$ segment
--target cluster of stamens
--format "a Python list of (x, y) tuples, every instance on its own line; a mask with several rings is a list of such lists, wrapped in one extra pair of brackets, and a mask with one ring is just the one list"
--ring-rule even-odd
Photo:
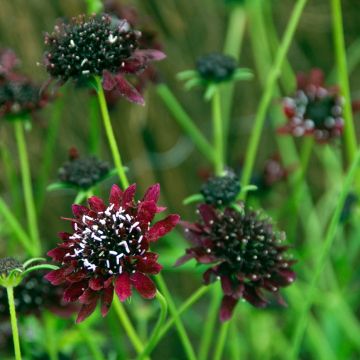
[(133, 261), (132, 257), (138, 255), (144, 255), (146, 248), (144, 241), (143, 231), (148, 229), (141, 229), (140, 224), (136, 219), (121, 207), (115, 211), (112, 203), (104, 212), (98, 212), (96, 218), (86, 215), (82, 216), (81, 222), (74, 222), (75, 233), (69, 238), (74, 241), (71, 251), (64, 256), (74, 258), (82, 265), (84, 269), (99, 273), (106, 275), (120, 274), (125, 271), (129, 272), (133, 272)]

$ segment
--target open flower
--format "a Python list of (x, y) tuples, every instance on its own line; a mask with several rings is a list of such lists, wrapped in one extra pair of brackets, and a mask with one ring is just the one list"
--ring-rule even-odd
[(284, 99), (284, 112), (287, 118), (287, 124), (279, 128), (278, 132), (282, 134), (290, 134), (296, 137), (300, 137), (309, 135), (314, 137), (318, 143), (325, 143), (340, 137), (343, 131), (344, 122), (343, 117), (343, 101), (337, 86), (327, 87), (324, 83), (324, 77), (323, 72), (319, 69), (313, 69), (308, 76), (300, 73), (297, 77), (297, 89), (293, 97), (288, 97)]
[(66, 284), (67, 288), (64, 293), (64, 300), (70, 302), (78, 300), (82, 305), (77, 318), (77, 322), (81, 322), (93, 312), (99, 300), (101, 300), (101, 312), (104, 317), (109, 310), (113, 297), (114, 290), (121, 301), (125, 301), (132, 293), (132, 288), (136, 289), (142, 297), (149, 299), (155, 297), (156, 289), (154, 284), (148, 276), (159, 273), (162, 267), (157, 261), (159, 255), (149, 251), (150, 243), (154, 242), (173, 229), (179, 220), (179, 216), (173, 214), (150, 226), (155, 214), (165, 210), (157, 205), (161, 186), (157, 184), (150, 187), (141, 201), (133, 201), (137, 185), (133, 184), (123, 192), (116, 184), (112, 187), (108, 207), (99, 197), (92, 197), (88, 199), (89, 207), (73, 205), (73, 233), (61, 233), (60, 238), (64, 241), (47, 254), (62, 265), (60, 269), (51, 272), (45, 276), (53, 285)]
[(138, 49), (141, 32), (132, 29), (129, 23), (123, 19), (113, 18), (107, 14), (89, 16), (81, 15), (74, 18), (68, 23), (61, 23), (55, 27), (54, 32), (46, 35), (45, 40), (48, 49), (45, 55), (44, 64), (51, 77), (63, 83), (70, 79), (80, 82), (90, 80), (95, 76), (101, 77), (104, 90), (109, 91), (116, 89), (120, 95), (133, 102), (143, 104), (144, 100), (140, 94), (125, 78), (125, 74), (138, 74), (145, 70), (149, 62), (156, 60), (162, 60), (165, 56), (161, 51), (146, 49)]
[(285, 238), (283, 233), (274, 232), (273, 227), (269, 219), (262, 216), (257, 212), (244, 208), (243, 212), (228, 207), (223, 211), (217, 210), (212, 205), (203, 204), (198, 207), (202, 219), (196, 223), (184, 223), (186, 236), (194, 246), (186, 250), (186, 254), (176, 262), (179, 265), (193, 258), (200, 263), (213, 265), (203, 274), (206, 285), (216, 280), (220, 280), (224, 294), (220, 312), (220, 318), (223, 322), (231, 317), (233, 310), (239, 299), (244, 299), (256, 307), (265, 307), (269, 304), (265, 293), (272, 293), (279, 304), (286, 304), (279, 293), (279, 289), (292, 283), (295, 278), (295, 274), (289, 267), (295, 262), (288, 259), (284, 253), (289, 247), (280, 243)]

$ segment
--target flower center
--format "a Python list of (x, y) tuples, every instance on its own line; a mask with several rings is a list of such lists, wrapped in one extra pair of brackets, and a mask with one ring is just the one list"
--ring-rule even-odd
[(306, 109), (305, 117), (312, 120), (317, 128), (323, 127), (327, 124), (328, 120), (334, 116), (332, 112), (332, 108), (336, 105), (333, 97), (325, 96), (327, 97), (314, 99), (309, 102)]
[(120, 274), (124, 271), (132, 271), (132, 256), (141, 255), (146, 251), (143, 241), (143, 232), (138, 221), (121, 207), (117, 210), (114, 210), (114, 204), (111, 204), (104, 212), (98, 212), (96, 218), (87, 215), (83, 215), (81, 224), (75, 223), (75, 232), (71, 238), (76, 241), (73, 248), (73, 254), (66, 254), (79, 260), (86, 270), (96, 271), (105, 274)]

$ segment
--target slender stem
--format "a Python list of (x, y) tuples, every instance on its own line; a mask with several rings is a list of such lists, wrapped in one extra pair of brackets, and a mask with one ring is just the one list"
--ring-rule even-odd
[(6, 287), (9, 306), (12, 332), (13, 341), (14, 345), (15, 357), (16, 360), (21, 360), (21, 354), (19, 336), (18, 328), (17, 323), (16, 313), (14, 299), (13, 287), (9, 286), (7, 287)]
[(341, 0), (331, 0), (332, 12), (332, 18), (336, 58), (339, 83), (342, 93), (345, 99), (344, 110), (345, 123), (344, 130), (345, 147), (346, 147), (348, 162), (351, 163), (355, 156), (357, 149), (357, 143), (353, 117), (348, 72), (347, 60), (343, 24), (342, 13)]
[(200, 344), (198, 359), (200, 360), (204, 360), (208, 359), (208, 355), (210, 346), (212, 340), (219, 308), (220, 304), (219, 290), (215, 283), (212, 290), (212, 295), (206, 321), (204, 325), (204, 328)]
[(15, 133), (19, 156), (23, 189), (29, 230), (31, 239), (32, 239), (36, 254), (41, 254), (41, 246), (38, 227), (37, 222), (36, 210), (35, 206), (33, 193), (32, 188), (31, 176), (28, 157), (26, 146), (24, 131), (24, 124), (22, 120), (15, 120)]
[(100, 149), (100, 143), (101, 135), (100, 137), (101, 131), (99, 117), (99, 109), (96, 97), (91, 95), (89, 107), (90, 111), (89, 118), (90, 118), (89, 141), (89, 153), (99, 155)]
[[(299, 21), (307, 0), (298, 0), (292, 13), (282, 41), (277, 53), (274, 63), (268, 77), (263, 95), (261, 99), (255, 119), (255, 123), (250, 140), (246, 156), (243, 173), (241, 181), (243, 186), (247, 186), (249, 184), (255, 160), (266, 115), (269, 106), (274, 92), (276, 88), (276, 82), (279, 76), (285, 59), (293, 38)], [(244, 192), (243, 198), (245, 201), (246, 195)]]
[(4, 200), (0, 197), (0, 213), (4, 218), (18, 240), (24, 247), (28, 253), (30, 255), (34, 257), (38, 255), (37, 254), (36, 249), (32, 246), (32, 242), (31, 240), (18, 221), (7, 205)]
[(360, 150), (358, 150), (345, 180), (343, 188), (339, 196), (339, 199), (329, 226), (323, 243), (319, 253), (317, 262), (313, 271), (310, 284), (306, 294), (303, 296), (302, 307), (299, 316), (297, 317), (298, 321), (295, 328), (289, 360), (297, 359), (304, 333), (307, 325), (311, 307), (315, 296), (318, 281), (328, 258), (331, 247), (337, 232), (339, 221), (346, 197), (350, 190), (351, 185), (355, 176), (360, 160)]
[(191, 138), (194, 144), (198, 149), (210, 162), (214, 162), (215, 153), (213, 148), (208, 141), (196, 126), (192, 120), (179, 103), (171, 91), (164, 83), (157, 85), (156, 89), (158, 94), (173, 116), (174, 118), (187, 135)]
[(86, 344), (92, 356), (91, 358), (95, 360), (106, 360), (104, 356), (100, 350), (99, 351), (99, 346), (94, 341), (91, 336), (88, 332), (88, 327), (83, 323), (81, 323), (77, 325), (80, 333)]
[(122, 324), (124, 328), (126, 333), (135, 349), (138, 354), (142, 353), (144, 349), (143, 344), (141, 340), (138, 336), (125, 310), (123, 305), (120, 301), (116, 295), (114, 299), (113, 305), (120, 321)]
[(216, 346), (216, 347), (213, 359), (216, 360), (221, 360), (228, 332), (231, 322), (231, 320), (228, 320), (221, 325), (220, 332)]
[(215, 155), (215, 172), (219, 177), (223, 173), (224, 167), (224, 143), (223, 126), (221, 108), (221, 98), (219, 89), (217, 88), (212, 98), (212, 108), (213, 130), (214, 141)]
[(167, 314), (167, 308), (168, 306), (166, 300), (163, 296), (159, 291), (157, 291), (156, 296), (156, 297), (159, 302), (161, 310), (159, 318), (152, 332), (152, 334), (149, 340), (142, 353), (138, 356), (138, 360), (142, 360), (147, 358), (147, 356), (154, 348), (158, 342), (161, 330), (162, 327), (165, 322)]
[(184, 349), (188, 359), (196, 360), (196, 356), (191, 343), (181, 319), (177, 314), (177, 308), (174, 302), (163, 278), (160, 274), (156, 276), (156, 279), (160, 289), (164, 295), (167, 301), (170, 313), (173, 316), (178, 334)]
[(123, 188), (128, 188), (129, 184), (121, 158), (113, 130), (108, 110), (103, 88), (102, 89), (102, 84), (100, 79), (96, 77), (98, 88), (98, 98), (104, 126), (108, 140), (114, 163), (117, 170), (120, 181)]
[(176, 314), (172, 315), (172, 318), (167, 321), (163, 327), (160, 333), (159, 337), (159, 341), (170, 329), (174, 324), (175, 322), (175, 318), (180, 316), (182, 314), (190, 307), (202, 297), (205, 293), (209, 291), (210, 287), (208, 286), (202, 286), (194, 293), (180, 306), (178, 312), (177, 310)]

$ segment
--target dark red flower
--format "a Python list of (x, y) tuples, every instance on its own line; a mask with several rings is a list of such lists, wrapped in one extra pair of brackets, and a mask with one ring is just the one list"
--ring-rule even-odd
[(199, 263), (212, 265), (204, 274), (204, 282), (208, 284), (216, 280), (220, 280), (224, 294), (219, 318), (223, 321), (230, 319), (234, 308), (239, 299), (244, 299), (256, 307), (266, 307), (269, 303), (265, 293), (273, 294), (279, 304), (286, 304), (279, 293), (279, 288), (286, 286), (293, 282), (296, 274), (289, 267), (295, 262), (288, 259), (284, 253), (289, 247), (280, 243), (285, 238), (283, 233), (274, 232), (271, 221), (257, 212), (244, 208), (242, 213), (229, 207), (222, 211), (215, 209), (212, 205), (203, 204), (198, 207), (201, 218), (200, 222), (194, 223), (184, 223), (186, 236), (194, 246), (186, 250), (186, 254), (176, 262), (179, 265), (193, 258)]
[(106, 14), (88, 16), (82, 15), (72, 19), (69, 23), (61, 23), (55, 27), (54, 33), (45, 35), (45, 43), (48, 48), (44, 62), (47, 70), (52, 77), (63, 83), (70, 79), (80, 82), (89, 80), (96, 75), (102, 77), (103, 88), (107, 91), (116, 91), (128, 100), (142, 105), (144, 101), (138, 90), (126, 80), (125, 75), (130, 74), (137, 75), (144, 71), (151, 61), (162, 60), (165, 56), (161, 51), (146, 49), (139, 49), (139, 40), (141, 36), (141, 32), (131, 29), (130, 24), (124, 19), (113, 18)]
[(343, 115), (343, 101), (337, 86), (327, 87), (324, 83), (324, 76), (322, 71), (318, 69), (313, 69), (308, 76), (300, 73), (297, 77), (297, 89), (295, 95), (284, 99), (284, 112), (287, 118), (287, 124), (278, 129), (279, 133), (292, 135), (298, 137), (310, 135), (314, 137), (317, 142), (324, 143), (341, 136), (344, 124)]
[(53, 285), (66, 284), (67, 288), (64, 293), (64, 299), (69, 302), (79, 301), (82, 305), (76, 321), (81, 322), (93, 312), (99, 300), (101, 301), (101, 312), (104, 317), (107, 313), (111, 305), (114, 289), (121, 302), (131, 297), (133, 287), (145, 298), (149, 299), (155, 297), (156, 289), (154, 284), (148, 276), (159, 273), (162, 267), (157, 261), (159, 255), (149, 251), (150, 243), (156, 241), (170, 231), (179, 222), (179, 216), (172, 214), (150, 226), (155, 214), (165, 209), (157, 206), (161, 186), (157, 184), (150, 187), (141, 201), (134, 201), (136, 187), (134, 183), (123, 192), (116, 184), (112, 187), (108, 207), (99, 197), (92, 197), (88, 199), (89, 207), (78, 205), (73, 205), (74, 218), (70, 219), (73, 226), (73, 233), (61, 233), (60, 238), (64, 241), (48, 253), (55, 261), (61, 263), (60, 269), (48, 273), (46, 277)]

